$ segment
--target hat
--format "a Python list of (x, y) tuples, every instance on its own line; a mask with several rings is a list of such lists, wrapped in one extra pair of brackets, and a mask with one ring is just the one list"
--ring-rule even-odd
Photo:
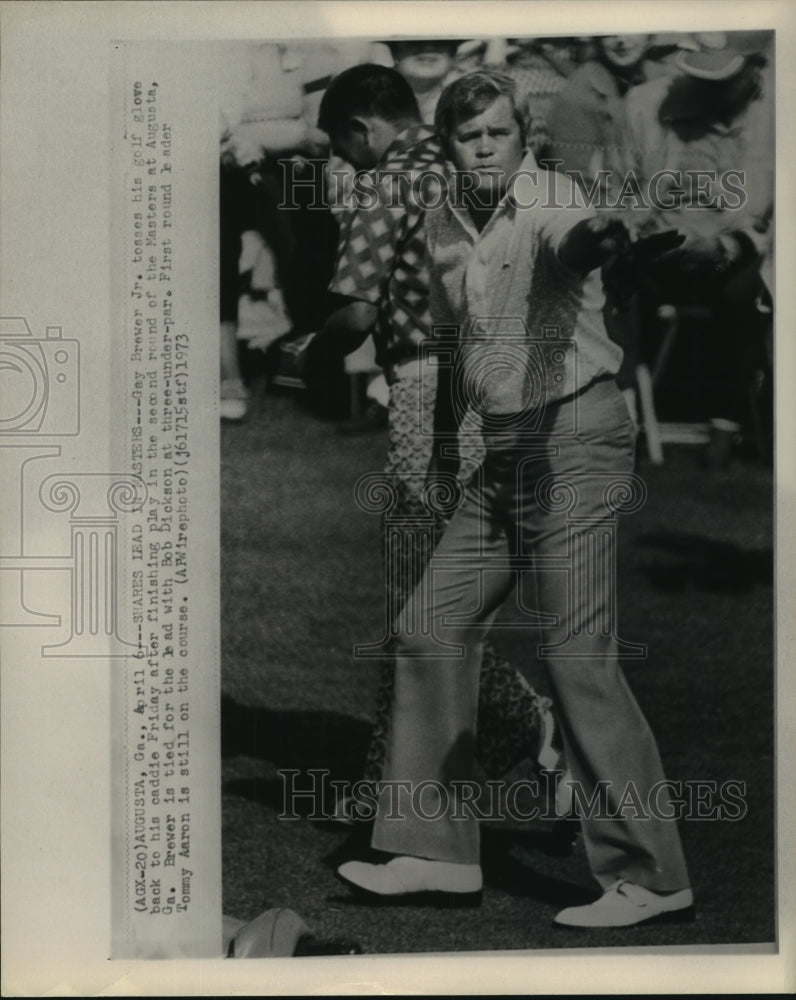
[(459, 46), (457, 54), (461, 57), (473, 55), (484, 51), (487, 47), (487, 39), (480, 38), (463, 41)]
[(394, 46), (398, 45), (416, 43), (437, 43), (455, 50), (465, 41), (460, 39), (438, 38), (396, 38), (394, 39), (383, 40), (382, 44), (387, 45), (392, 51)]
[(713, 31), (711, 32), (697, 32), (694, 36), (697, 43), (700, 48), (708, 50), (717, 50), (726, 49), (728, 45), (727, 33), (722, 31)]
[(670, 50), (679, 49), (698, 49), (699, 45), (691, 34), (679, 32), (664, 32), (651, 35), (649, 49), (666, 49)]
[(743, 67), (746, 61), (744, 56), (731, 49), (713, 49), (699, 51), (681, 50), (675, 60), (676, 66), (686, 74), (700, 79), (712, 81), (720, 81), (728, 79), (736, 75)]

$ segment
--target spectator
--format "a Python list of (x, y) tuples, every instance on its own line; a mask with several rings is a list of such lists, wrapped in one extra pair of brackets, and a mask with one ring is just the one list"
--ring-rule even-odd
[(765, 59), (760, 53), (746, 54), (729, 48), (681, 52), (677, 59), (677, 77), (657, 79), (629, 91), (626, 104), (627, 134), (624, 165), (635, 174), (646, 205), (640, 211), (634, 195), (630, 202), (634, 227), (640, 235), (675, 228), (687, 237), (681, 247), (646, 267), (642, 276), (644, 299), (642, 330), (648, 330), (657, 304), (704, 304), (710, 308), (713, 321), (703, 332), (709, 359), (705, 395), (712, 431), (705, 462), (713, 470), (726, 466), (747, 413), (748, 393), (755, 371), (765, 367), (764, 345), (768, 316), (759, 309), (763, 288), (760, 265), (770, 257), (772, 236), (773, 176), (773, 125), (770, 78)]
[(536, 39), (518, 38), (512, 40), (506, 51), (506, 63), (494, 67), (501, 69), (515, 82), (517, 104), (528, 117), (527, 146), (539, 161), (550, 154), (551, 130), (551, 118), (557, 97), (566, 86), (568, 77), (574, 68), (569, 55), (569, 45), (561, 44), (572, 40), (545, 38)]
[[(588, 191), (594, 205), (604, 205), (612, 185), (610, 175), (619, 163), (624, 144), (624, 100), (629, 88), (644, 81), (649, 65), (645, 58), (650, 49), (652, 37), (646, 34), (612, 35), (593, 38), (594, 57), (581, 64), (572, 74), (553, 102), (549, 119), (550, 143), (549, 148), (550, 160), (558, 170), (568, 173)], [(617, 378), (635, 420), (635, 373), (638, 361), (637, 301), (609, 297), (605, 311), (605, 320), (611, 338), (623, 348), (624, 356)]]
[(595, 39), (597, 58), (584, 63), (573, 72), (554, 100), (549, 114), (550, 154), (558, 169), (572, 173), (577, 171), (590, 188), (599, 171), (611, 162), (610, 149), (622, 144), (623, 100), (629, 88), (644, 81), (644, 57), (650, 41), (649, 34), (634, 35), (611, 35)]
[[(386, 43), (394, 60), (394, 67), (410, 84), (418, 104), (422, 121), (427, 124), (433, 124), (436, 103), (445, 85), (458, 75), (455, 59), (459, 41), (445, 39), (395, 40)], [(370, 404), (369, 410), (363, 418), (355, 419), (346, 429), (346, 433), (383, 427), (388, 422), (389, 390), (384, 373), (377, 373), (369, 380), (366, 391)]]
[(396, 40), (387, 42), (394, 59), (394, 67), (408, 81), (417, 100), (422, 122), (433, 125), (435, 108), (440, 95), (445, 86), (458, 75), (456, 67), (456, 54), (460, 43), (456, 40), (444, 39), (429, 39), (420, 41), (410, 40)]
[(318, 155), (326, 148), (326, 137), (302, 118), (302, 86), (296, 58), (285, 46), (267, 44), (249, 47), (246, 59), (241, 59), (238, 51), (228, 55), (221, 68), (221, 79), (225, 81), (226, 93), (221, 95), (222, 124), (220, 182), (220, 364), (221, 374), (220, 411), (222, 419), (239, 420), (245, 417), (249, 402), (239, 366), (237, 340), (238, 335), (239, 265), (244, 231), (256, 230), (274, 253), (276, 267), (288, 300), (288, 310), (296, 299), (292, 268), (294, 245), (291, 230), (284, 214), (278, 211), (281, 194), (276, 158), (299, 152)]

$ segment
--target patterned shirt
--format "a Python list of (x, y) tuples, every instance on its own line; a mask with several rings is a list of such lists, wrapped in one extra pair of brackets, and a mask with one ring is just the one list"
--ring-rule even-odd
[(572, 74), (552, 105), (549, 118), (552, 158), (563, 161), (557, 169), (567, 173), (578, 171), (590, 187), (601, 169), (605, 169), (615, 161), (623, 141), (624, 90), (622, 80), (599, 61), (592, 60), (583, 64)]
[(432, 172), (439, 175), (444, 158), (439, 142), (429, 127), (417, 124), (401, 132), (390, 146), (373, 172), (358, 175), (359, 191), (354, 204), (341, 218), (336, 273), (330, 287), (333, 292), (368, 302), (378, 307), (379, 317), (374, 335), (377, 363), (388, 369), (404, 360), (418, 357), (418, 346), (429, 336), (428, 273), (424, 226), (425, 209), (421, 178)]
[(553, 70), (543, 57), (532, 56), (521, 61), (502, 66), (500, 70), (514, 80), (516, 88), (515, 101), (518, 107), (525, 106), (528, 114), (528, 133), (526, 139), (528, 148), (538, 157), (546, 152), (550, 141), (550, 113), (553, 100), (566, 84), (567, 78)]

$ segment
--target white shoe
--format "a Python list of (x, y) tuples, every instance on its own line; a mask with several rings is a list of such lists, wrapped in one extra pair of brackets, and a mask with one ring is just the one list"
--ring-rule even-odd
[(222, 420), (235, 421), (241, 421), (246, 417), (248, 410), (248, 393), (240, 379), (223, 379), (220, 385), (220, 416)]
[(588, 905), (568, 908), (560, 912), (554, 919), (554, 924), (570, 927), (595, 928), (623, 927), (647, 923), (684, 922), (695, 919), (692, 891), (688, 888), (665, 896), (628, 881), (618, 880), (597, 901)]
[(339, 878), (354, 889), (367, 894), (370, 902), (409, 904), (432, 904), (442, 906), (472, 906), (480, 903), (483, 880), (480, 866), (444, 862), (409, 856), (396, 856), (383, 865), (355, 861), (346, 862), (336, 871)]

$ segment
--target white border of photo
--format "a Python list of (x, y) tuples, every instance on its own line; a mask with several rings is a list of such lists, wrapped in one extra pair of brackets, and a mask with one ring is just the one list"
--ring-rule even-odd
[[(79, 438), (62, 453), (80, 466), (112, 470), (125, 464), (112, 430), (114, 409), (112, 276), (117, 266), (109, 256), (113, 189), (109, 175), (115, 122), (110, 92), (113, 41), (136, 39), (167, 60), (185, 41), (371, 36), (435, 34), (468, 37), (526, 35), (767, 28), (777, 30), (777, 471), (778, 955), (729, 945), (636, 952), (632, 948), (429, 955), (230, 961), (217, 958), (111, 959), (111, 659), (62, 660), (42, 658), (37, 630), (7, 629), (2, 639), (3, 831), (3, 995), (112, 995), (494, 994), (784, 992), (794, 989), (795, 809), (791, 769), (796, 753), (794, 685), (788, 662), (794, 639), (796, 475), (793, 459), (796, 307), (791, 269), (796, 258), (796, 145), (791, 115), (796, 102), (796, 7), (787, 0), (647, 2), (411, 2), (194, 2), (86, 3), (7, 3), (2, 10), (2, 315), (24, 316), (37, 337), (49, 325), (80, 341), (82, 387), (90, 387)], [(186, 86), (178, 121), (183, 127), (208, 120), (196, 93)], [(206, 186), (217, 170), (217, 159), (209, 158), (195, 183)], [(207, 275), (215, 274), (215, 251), (204, 234)], [(206, 462), (217, 461), (217, 437), (208, 435)], [(217, 508), (200, 514), (199, 526), (217, 525)], [(20, 504), (14, 483), (4, 488), (3, 499)], [(207, 542), (207, 566), (215, 565), (218, 548)], [(204, 362), (216, 376), (211, 343)], [(208, 637), (217, 642), (217, 625), (210, 623)], [(217, 608), (217, 596), (209, 593), (206, 606)], [(218, 782), (218, 768), (211, 768), (207, 780)]]

